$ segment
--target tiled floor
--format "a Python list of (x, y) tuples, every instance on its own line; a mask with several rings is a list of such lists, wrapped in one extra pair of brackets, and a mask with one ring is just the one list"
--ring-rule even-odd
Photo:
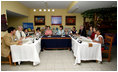
[(46, 50), (40, 53), (40, 55), (41, 63), (39, 65), (35, 66), (33, 66), (31, 62), (22, 62), (21, 65), (14, 66), (12, 65), (13, 66), (6, 64), (2, 64), (1, 66), (1, 70), (4, 71), (116, 71), (117, 69), (117, 48), (115, 45), (112, 49), (112, 57), (111, 62), (103, 61), (103, 64), (100, 64), (92, 61), (88, 62), (82, 62), (81, 65), (74, 65), (74, 61), (75, 61), (72, 51), (66, 50)]

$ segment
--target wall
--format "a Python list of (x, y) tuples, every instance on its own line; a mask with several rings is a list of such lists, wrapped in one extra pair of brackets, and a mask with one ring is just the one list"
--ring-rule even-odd
[[(65, 17), (68, 16), (76, 16), (76, 25), (77, 31), (79, 29), (80, 25), (83, 25), (83, 16), (82, 18), (81, 14), (77, 13), (67, 13), (68, 10), (66, 9), (56, 9), (55, 12), (46, 12), (42, 11), (44, 12), (40, 12), (39, 13), (38, 8), (36, 12), (33, 11), (33, 9), (30, 9), (28, 20), (28, 22), (33, 22), (33, 25), (34, 23), (34, 16), (40, 15), (45, 16), (45, 25), (48, 25), (52, 27), (60, 27), (57, 25), (51, 25), (51, 16), (62, 16), (62, 25), (65, 27), (72, 27), (70, 28), (74, 27), (72, 26), (65, 25)], [(34, 25), (34, 26), (35, 30), (37, 27), (44, 27), (44, 25), (36, 26)]]
[[(12, 11), (12, 12), (18, 13), (27, 16), (29, 15), (29, 8), (26, 7), (27, 7), (16, 1), (1, 1), (1, 14), (6, 14), (7, 15), (6, 13), (6, 10)], [(1, 37), (4, 36), (7, 33), (7, 31), (6, 32), (1, 32)], [(14, 23), (14, 21), (12, 19), (13, 23), (10, 23), (13, 24), (14, 23), (15, 25), (17, 25), (17, 23)], [(9, 21), (11, 21), (9, 20)], [(10, 18), (9, 18), (10, 19)], [(22, 20), (21, 21), (22, 21)]]
[(28, 8), (22, 4), (16, 1), (1, 1), (1, 14), (6, 14), (6, 10), (10, 10), (10, 11), (24, 15), (28, 16), (29, 14), (29, 8)]
[(8, 20), (8, 27), (11, 27), (12, 26), (16, 28), (17, 30), (17, 27), (23, 24), (23, 22), (28, 22), (28, 18), (26, 17), (9, 17), (7, 18)]

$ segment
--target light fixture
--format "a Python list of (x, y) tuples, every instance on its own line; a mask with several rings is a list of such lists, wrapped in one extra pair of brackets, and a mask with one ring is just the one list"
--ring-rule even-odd
[(43, 9), (39, 9), (40, 13), (42, 10)]
[[(53, 12), (56, 10), (54, 9), (39, 9), (39, 12), (43, 11), (46, 12), (47, 11), (48, 12), (52, 11)], [(34, 12), (36, 12), (36, 9), (33, 9)]]
[(32, 10), (35, 12), (36, 10), (37, 9)]
[(50, 9), (47, 10), (50, 12)]
[(46, 9), (43, 10), (46, 11)]
[(56, 10), (52, 9), (53, 12)]

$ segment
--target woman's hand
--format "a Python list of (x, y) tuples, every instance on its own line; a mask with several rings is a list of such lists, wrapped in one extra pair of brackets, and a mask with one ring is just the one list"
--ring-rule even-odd
[(88, 37), (86, 38), (90, 39), (92, 38)]
[(20, 40), (16, 42), (18, 42), (18, 45), (22, 45), (22, 41)]
[(93, 40), (91, 41), (95, 42), (97, 41)]

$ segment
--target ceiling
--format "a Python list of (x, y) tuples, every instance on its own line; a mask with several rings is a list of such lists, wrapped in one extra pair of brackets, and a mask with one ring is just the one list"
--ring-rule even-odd
[(87, 10), (91, 9), (102, 8), (113, 7), (117, 7), (117, 1), (79, 1), (78, 3), (71, 8), (68, 12), (71, 13), (81, 13)]
[[(77, 3), (67, 12), (72, 13), (81, 13), (87, 10), (91, 9), (100, 8), (113, 7), (117, 7), (117, 1), (78, 1), (78, 3)], [(29, 8), (44, 9), (44, 8), (49, 9), (47, 8), (52, 9), (67, 9), (72, 2), (73, 1), (18, 1), (23, 4)]]
[(7, 17), (28, 17), (23, 15), (22, 15), (11, 11), (7, 10)]
[(71, 3), (73, 1), (18, 1), (23, 4), (29, 8), (34, 8), (38, 9), (36, 8), (40, 9), (38, 8), (42, 9), (46, 8), (46, 9), (50, 8), (48, 9), (64, 9), (68, 8), (68, 7)]

